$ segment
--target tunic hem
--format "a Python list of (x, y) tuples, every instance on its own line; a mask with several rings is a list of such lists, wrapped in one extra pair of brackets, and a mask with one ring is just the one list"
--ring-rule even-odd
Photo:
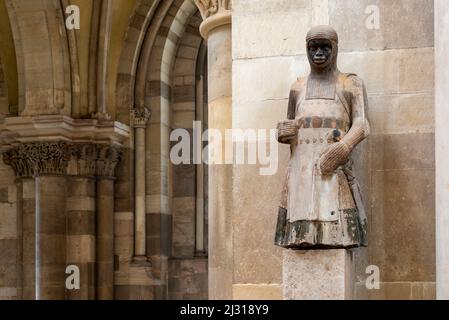
[(361, 247), (367, 247), (368, 245), (366, 234), (366, 221), (360, 221), (358, 210), (352, 209), (342, 211), (340, 221), (332, 222), (311, 221), (301, 220), (303, 221), (290, 222), (287, 218), (287, 209), (280, 207), (277, 226), (276, 230), (275, 245), (288, 249), (297, 250), (321, 250), (344, 249), (351, 249)]

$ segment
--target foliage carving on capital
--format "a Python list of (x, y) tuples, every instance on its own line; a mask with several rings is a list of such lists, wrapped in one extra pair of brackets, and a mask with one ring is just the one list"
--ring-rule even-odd
[(204, 20), (205, 20), (211, 16), (220, 12), (225, 11), (230, 11), (232, 8), (232, 0), (195, 0), (195, 2), (200, 11), (201, 14)]
[(91, 176), (112, 178), (115, 177), (115, 170), (121, 159), (122, 152), (118, 147), (105, 144), (85, 143), (80, 143), (72, 145), (72, 155), (71, 164), (75, 164), (70, 169), (70, 174), (80, 176)]
[(64, 142), (40, 142), (38, 143), (30, 143), (22, 144), (5, 152), (3, 155), (4, 162), (12, 167), (15, 172), (17, 177), (22, 178), (50, 174), (66, 174), (68, 164), (71, 154), (70, 149), (70, 145)]
[(96, 171), (96, 175), (99, 177), (115, 177), (115, 170), (122, 157), (122, 153), (119, 148), (114, 146), (106, 145), (100, 146), (100, 144), (97, 148)]
[(146, 128), (147, 124), (151, 117), (151, 111), (147, 108), (136, 108), (131, 111), (131, 123), (134, 128)]
[(97, 147), (94, 143), (81, 143), (79, 144), (74, 144), (72, 147), (72, 155), (71, 164), (74, 164), (74, 167), (70, 166), (69, 170), (71, 175), (84, 176), (95, 176), (96, 174)]
[(37, 143), (31, 143), (21, 144), (3, 153), (3, 159), (5, 164), (11, 166), (18, 178), (32, 178), (41, 175), (67, 175), (101, 177), (111, 178), (115, 177), (115, 170), (121, 159), (122, 154), (119, 147), (103, 144), (87, 143), (47, 142), (39, 142)]

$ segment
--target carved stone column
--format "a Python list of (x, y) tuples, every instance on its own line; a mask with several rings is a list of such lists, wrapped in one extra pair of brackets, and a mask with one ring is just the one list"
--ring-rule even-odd
[(97, 188), (97, 219), (96, 224), (97, 234), (96, 257), (97, 299), (102, 300), (114, 300), (114, 253), (113, 249), (114, 239), (114, 196), (115, 168), (120, 160), (121, 154), (118, 148), (106, 145), (98, 148), (98, 156), (96, 162)]
[[(196, 0), (195, 2), (200, 10), (204, 21), (200, 28), (201, 35), (207, 40), (208, 52), (209, 129), (219, 129), (225, 138), (225, 129), (232, 129), (232, 35), (231, 20), (232, 0)], [(231, 219), (232, 211), (232, 165), (222, 163), (233, 163), (228, 159), (209, 159), (209, 197), (210, 201), (209, 214), (209, 299), (232, 299), (233, 266), (232, 227)], [(222, 140), (221, 145), (231, 146), (229, 141)]]
[(19, 145), (5, 154), (6, 163), (10, 163), (18, 175), (35, 176), (35, 193), (36, 199), (35, 213), (36, 217), (35, 224), (36, 233), (35, 238), (35, 271), (36, 277), (35, 296), (37, 300), (54, 300), (65, 299), (66, 240), (66, 173), (68, 162), (70, 158), (70, 146), (63, 142), (39, 142)]
[(96, 165), (98, 145), (93, 143), (80, 143), (72, 145), (72, 157), (69, 163), (68, 172), (67, 219), (67, 265), (74, 265), (78, 267), (80, 272), (80, 286), (79, 290), (68, 290), (66, 297), (69, 300), (94, 300), (96, 292), (95, 287), (96, 281), (95, 277), (96, 227), (96, 181), (95, 177), (96, 173)]
[[(37, 116), (35, 117), (12, 117), (5, 119), (4, 129), (0, 134), (4, 162), (12, 167), (18, 179), (18, 223), (20, 240), (18, 238), (18, 270), (22, 270), (21, 281), (21, 296), (26, 299), (113, 299), (114, 273), (113, 233), (115, 169), (120, 159), (120, 148), (129, 136), (129, 126), (112, 121), (78, 120), (63, 116)], [(66, 290), (66, 268), (69, 265), (77, 266), (80, 272), (80, 290)], [(55, 142), (35, 142), (37, 141), (57, 141)]]
[(4, 163), (12, 167), (15, 172), (16, 176), (18, 210), (17, 215), (18, 221), (17, 225), (18, 229), (18, 274), (20, 286), (18, 289), (20, 298), (26, 300), (34, 300), (36, 296), (35, 285), (35, 238), (35, 215), (36, 211), (35, 181), (33, 177), (32, 163), (28, 159), (27, 155), (21, 152), (19, 148), (15, 148), (3, 154)]
[(134, 253), (135, 259), (146, 260), (146, 221), (145, 217), (146, 213), (146, 170), (145, 163), (146, 165), (145, 152), (145, 135), (147, 124), (150, 118), (151, 114), (148, 109), (144, 108), (145, 109), (133, 109), (131, 116), (135, 134), (134, 144), (135, 152), (135, 172), (134, 176), (135, 186), (135, 214), (134, 218), (135, 226), (134, 238), (135, 242)]

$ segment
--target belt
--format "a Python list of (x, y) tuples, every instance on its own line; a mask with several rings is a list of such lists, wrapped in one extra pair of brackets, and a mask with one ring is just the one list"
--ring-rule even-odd
[(303, 117), (305, 118), (300, 118), (298, 124), (300, 129), (319, 128), (337, 129), (344, 132), (348, 132), (350, 128), (350, 124), (348, 122), (332, 117)]

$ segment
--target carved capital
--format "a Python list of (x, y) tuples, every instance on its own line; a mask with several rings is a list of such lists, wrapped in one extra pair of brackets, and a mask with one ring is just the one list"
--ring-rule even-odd
[(34, 175), (34, 167), (32, 162), (24, 151), (21, 147), (11, 149), (3, 154), (3, 160), (5, 164), (11, 166), (15, 173), (16, 177), (20, 178), (33, 177)]
[(32, 177), (41, 175), (66, 174), (69, 160), (71, 155), (70, 149), (70, 145), (64, 142), (40, 142), (36, 143), (32, 143), (22, 144), (7, 151), (3, 156), (5, 164), (10, 165), (15, 172), (17, 177), (20, 178)]
[(5, 163), (13, 168), (18, 178), (30, 178), (41, 175), (66, 175), (100, 177), (106, 177), (111, 178), (115, 177), (115, 169), (121, 158), (121, 152), (119, 147), (92, 143), (43, 142), (45, 143), (33, 143), (21, 144), (7, 151), (2, 155)]
[(97, 148), (96, 171), (96, 176), (101, 177), (111, 177), (109, 178), (115, 177), (115, 170), (122, 157), (122, 152), (118, 147), (105, 145), (98, 145)]
[(151, 117), (151, 112), (148, 108), (145, 108), (141, 109), (133, 109), (131, 112), (131, 125), (135, 128), (146, 128), (147, 124)]
[(73, 144), (71, 148), (71, 158), (69, 170), (69, 174), (77, 176), (106, 177), (112, 178), (115, 177), (115, 169), (121, 158), (121, 152), (118, 147), (114, 146), (90, 143), (80, 143), (76, 144)]
[(232, 8), (232, 1), (230, 0), (195, 0), (195, 3), (199, 9), (202, 16), (204, 20), (217, 13), (222, 12), (230, 11)]
[(81, 143), (79, 144), (74, 144), (72, 147), (72, 156), (69, 167), (69, 174), (77, 176), (96, 176), (97, 147), (95, 144), (89, 143)]
[(231, 23), (232, 0), (195, 0), (195, 3), (199, 9), (204, 21), (200, 27), (200, 33), (206, 40), (211, 30), (220, 26), (228, 24), (232, 24)]

